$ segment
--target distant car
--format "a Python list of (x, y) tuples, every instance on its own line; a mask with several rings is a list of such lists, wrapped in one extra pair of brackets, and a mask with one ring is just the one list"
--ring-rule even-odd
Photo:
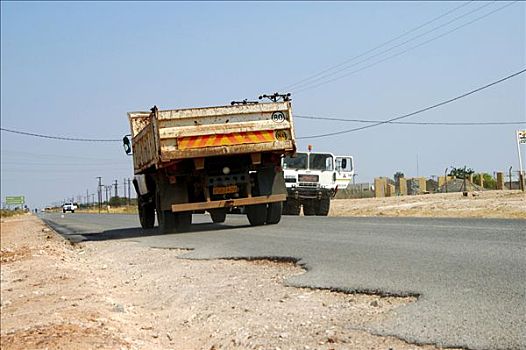
[(77, 208), (77, 206), (73, 203), (65, 203), (62, 208), (64, 214), (65, 213), (68, 211), (71, 211), (69, 212), (74, 213)]

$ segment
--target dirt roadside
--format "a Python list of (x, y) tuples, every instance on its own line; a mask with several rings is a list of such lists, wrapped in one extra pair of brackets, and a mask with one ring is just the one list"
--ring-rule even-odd
[(286, 287), (283, 281), (288, 277), (305, 272), (295, 264), (264, 261), (197, 261), (176, 259), (183, 251), (143, 248), (131, 242), (106, 241), (73, 246), (48, 228), (36, 216), (27, 215), (1, 220), (1, 320), (0, 347), (6, 349), (300, 349), (436, 349), (431, 346), (412, 345), (395, 338), (376, 336), (361, 330), (368, 322), (378, 320), (405, 304), (415, 302), (415, 298), (401, 298), (346, 294), (334, 292)]
[[(431, 346), (418, 346), (390, 337), (379, 337), (362, 330), (367, 323), (379, 320), (403, 305), (414, 302), (415, 298), (400, 298), (365, 295), (350, 295), (334, 292), (286, 287), (283, 282), (290, 276), (304, 273), (303, 269), (293, 264), (264, 261), (195, 261), (176, 258), (184, 251), (143, 248), (131, 242), (110, 241), (71, 245), (32, 215), (1, 219), (1, 319), (0, 348), (6, 349), (323, 349), (436, 349)], [(354, 200), (336, 200), (332, 202), (330, 216), (412, 216), (526, 218), (526, 198), (523, 192), (512, 191), (471, 192), (467, 198), (458, 193)]]
[(469, 192), (467, 197), (458, 192), (452, 193), (434, 194), (380, 198), (354, 199), (336, 199), (331, 202), (330, 216), (379, 216), (402, 217), (418, 217), (483, 218), (522, 219), (526, 219), (526, 194), (521, 191), (491, 191)]

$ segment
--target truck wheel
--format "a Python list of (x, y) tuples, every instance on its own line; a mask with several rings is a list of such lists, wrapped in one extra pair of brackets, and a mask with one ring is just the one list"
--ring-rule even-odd
[(288, 199), (283, 205), (283, 215), (299, 215), (301, 210), (301, 205), (299, 201), (295, 199)]
[(316, 202), (313, 200), (307, 200), (303, 205), (303, 212), (305, 216), (311, 216), (316, 215)]
[(176, 223), (176, 216), (171, 211), (167, 210), (163, 211), (164, 210), (158, 210), (157, 213), (159, 228), (160, 232), (164, 234), (168, 233), (172, 233), (175, 231)]
[(300, 213), (301, 209), (301, 205), (299, 201), (297, 200), (293, 200), (291, 201), (290, 202), (289, 211), (290, 215), (294, 215), (298, 216)]
[(329, 212), (330, 206), (330, 198), (323, 198), (319, 200), (316, 215), (321, 216), (327, 216)]
[(144, 203), (144, 201), (140, 198), (139, 197), (138, 209), (140, 222), (143, 229), (150, 229), (154, 227), (155, 217), (155, 207), (150, 203)]
[(156, 206), (157, 216), (159, 231), (163, 234), (174, 232), (176, 225), (176, 217), (172, 211), (168, 210), (161, 210), (161, 204), (160, 195), (157, 191), (156, 198)]
[(252, 226), (256, 226), (263, 225), (265, 222), (267, 218), (267, 205), (265, 204), (260, 204), (256, 205), (252, 205), (244, 207), (246, 208), (247, 217), (249, 221)]
[(289, 207), (288, 202), (285, 202), (283, 206), (282, 213), (282, 215), (291, 215), (289, 214), (290, 210)]
[(190, 212), (179, 212), (177, 213), (171, 213), (174, 218), (174, 225), (175, 231), (180, 232), (184, 232), (189, 230), (192, 222), (192, 213)]
[(214, 210), (210, 210), (210, 215), (213, 222), (214, 223), (223, 223), (226, 219), (226, 209), (218, 209)]
[(275, 203), (270, 203), (268, 204), (267, 213), (266, 223), (269, 224), (275, 224), (279, 223), (280, 220), (282, 215), (283, 206), (283, 202), (273, 202)]

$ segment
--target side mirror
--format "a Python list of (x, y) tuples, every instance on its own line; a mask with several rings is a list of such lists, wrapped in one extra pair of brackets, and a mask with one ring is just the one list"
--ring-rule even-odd
[(131, 155), (132, 153), (132, 148), (131, 141), (130, 139), (131, 135), (125, 135), (123, 138), (123, 145), (125, 152), (127, 155)]

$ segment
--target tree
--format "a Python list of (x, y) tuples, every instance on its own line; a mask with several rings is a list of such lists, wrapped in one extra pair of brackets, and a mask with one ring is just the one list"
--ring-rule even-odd
[[(491, 175), (487, 173), (483, 173), (482, 175), (483, 181), (483, 188), (488, 189), (496, 189), (496, 181)], [(474, 177), (474, 183), (479, 184), (480, 182), (480, 178), (481, 174), (475, 174)]]
[(399, 171), (394, 174), (394, 179), (395, 183), (399, 183), (399, 179), (405, 177), (403, 173)]
[(126, 205), (126, 198), (118, 197), (111, 197), (109, 203), (110, 206), (114, 207), (118, 207), (124, 205)]
[(449, 176), (453, 176), (459, 179), (469, 179), (470, 175), (474, 174), (475, 172), (473, 169), (469, 168), (467, 168), (467, 166), (462, 167), (464, 168), (457, 168), (453, 167), (449, 174)]

